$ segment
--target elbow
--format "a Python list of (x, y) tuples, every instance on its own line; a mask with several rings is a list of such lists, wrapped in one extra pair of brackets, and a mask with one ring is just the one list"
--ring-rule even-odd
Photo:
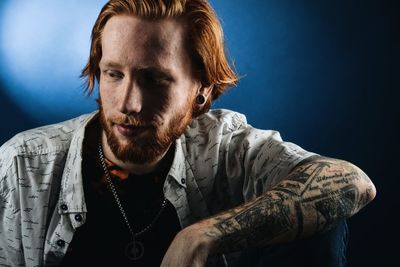
[(362, 186), (359, 186), (359, 191), (361, 208), (365, 206), (373, 200), (376, 196), (376, 188), (375, 186), (369, 178), (367, 179), (370, 181), (363, 181)]
[(376, 196), (376, 188), (374, 184), (373, 185), (372, 181), (370, 181), (369, 186), (366, 193), (368, 193), (371, 200), (372, 201)]
[(360, 169), (356, 166), (352, 164), (354, 171), (357, 175), (356, 174), (356, 179), (352, 180), (354, 181), (354, 185), (358, 192), (358, 200), (357, 202), (358, 210), (362, 208), (372, 201), (376, 196), (377, 192), (375, 186), (369, 177)]

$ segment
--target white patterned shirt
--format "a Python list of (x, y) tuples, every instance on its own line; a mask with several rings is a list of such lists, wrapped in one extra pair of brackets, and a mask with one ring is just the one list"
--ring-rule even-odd
[[(0, 266), (53, 266), (59, 264), (66, 252), (76, 229), (84, 224), (91, 212), (86, 209), (82, 179), (82, 146), (86, 127), (90, 121), (99, 118), (96, 112), (61, 123), (38, 128), (20, 133), (0, 147)], [(226, 110), (213, 110), (193, 120), (184, 133), (176, 142), (174, 159), (164, 184), (164, 195), (175, 207), (181, 226), (185, 227), (201, 219), (216, 213), (239, 205), (258, 196), (272, 187), (284, 178), (302, 160), (315, 154), (306, 151), (292, 143), (282, 141), (279, 133), (275, 131), (255, 129), (246, 122), (246, 118), (241, 114)]]

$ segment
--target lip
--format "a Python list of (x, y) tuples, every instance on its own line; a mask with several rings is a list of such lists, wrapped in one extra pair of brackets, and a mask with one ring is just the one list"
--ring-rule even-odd
[(130, 137), (139, 135), (149, 129), (151, 127), (145, 126), (137, 126), (139, 127), (127, 125), (121, 124), (116, 124), (116, 128), (119, 133), (123, 136), (128, 137)]

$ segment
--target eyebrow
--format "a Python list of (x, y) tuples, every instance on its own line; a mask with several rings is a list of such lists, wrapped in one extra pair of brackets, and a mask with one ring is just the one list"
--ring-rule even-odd
[(99, 66), (106, 67), (117, 68), (121, 68), (122, 66), (121, 64), (111, 61), (107, 61), (104, 63), (103, 64), (100, 60)]
[[(171, 77), (173, 76), (171, 70), (159, 65), (156, 65), (152, 66), (147, 66), (133, 69), (133, 72), (139, 72), (145, 70), (157, 72), (161, 72)], [(120, 64), (116, 62), (112, 61), (106, 61), (103, 63), (99, 62), (99, 66), (107, 68), (121, 68), (124, 67)]]

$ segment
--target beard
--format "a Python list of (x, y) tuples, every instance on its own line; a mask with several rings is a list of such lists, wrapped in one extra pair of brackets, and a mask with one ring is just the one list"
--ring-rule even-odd
[[(141, 164), (153, 162), (160, 158), (164, 154), (174, 141), (178, 139), (183, 133), (192, 120), (193, 116), (193, 110), (194, 102), (189, 102), (185, 107), (180, 110), (176, 111), (174, 115), (167, 125), (160, 121), (147, 121), (139, 116), (123, 115), (106, 118), (104, 110), (100, 99), (98, 99), (100, 115), (100, 124), (105, 133), (109, 147), (115, 156), (122, 161), (132, 163)], [(113, 126), (120, 124), (127, 124), (134, 127), (148, 127), (143, 133), (130, 137), (127, 144), (123, 144), (116, 135), (113, 130)]]

